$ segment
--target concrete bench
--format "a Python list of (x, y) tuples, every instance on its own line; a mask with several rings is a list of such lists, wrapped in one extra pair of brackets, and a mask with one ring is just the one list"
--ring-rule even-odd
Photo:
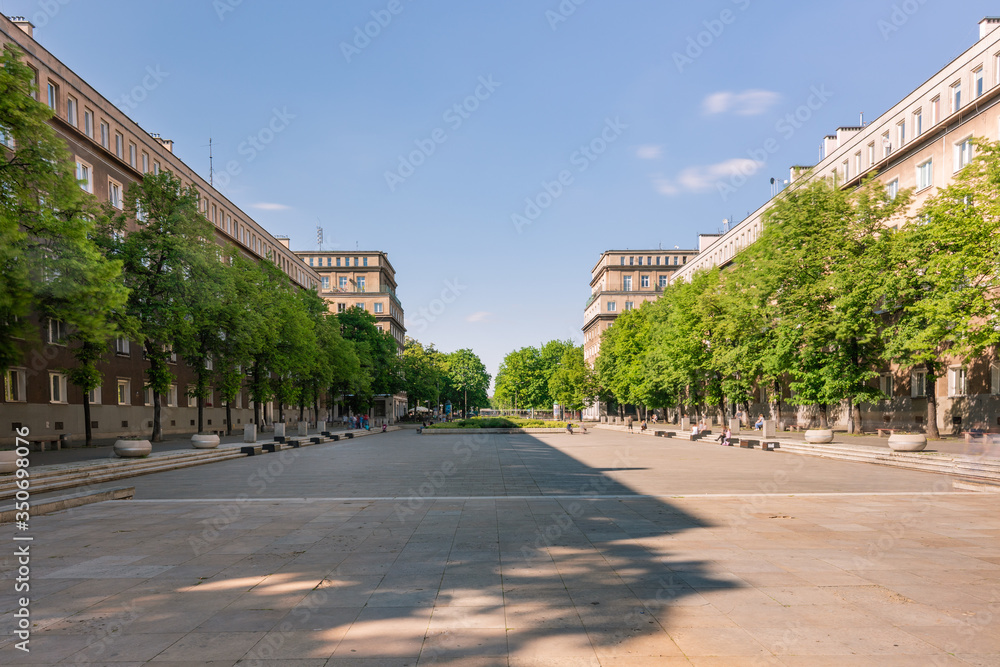
[(876, 431), (878, 437), (883, 437), (884, 433), (886, 438), (894, 434), (896, 429), (892, 428), (877, 428)]
[(737, 438), (737, 443), (740, 448), (752, 449), (754, 447), (759, 445), (759, 441), (754, 439), (744, 438)]
[(285, 447), (280, 443), (263, 443), (261, 446), (262, 452), (271, 453), (275, 453), (279, 451)]
[(29, 439), (29, 443), (33, 446), (34, 451), (43, 452), (47, 450), (58, 451), (61, 449), (61, 439), (57, 437), (53, 438), (47, 438)]
[(260, 455), (264, 452), (261, 445), (247, 445), (241, 447), (240, 451), (248, 456)]
[(780, 443), (775, 441), (766, 441), (762, 440), (760, 444), (761, 451), (772, 451), (780, 448)]
[(981, 438), (985, 441), (991, 436), (1000, 434), (1000, 433), (993, 431), (973, 430), (962, 433), (966, 443), (973, 443), (976, 439)]

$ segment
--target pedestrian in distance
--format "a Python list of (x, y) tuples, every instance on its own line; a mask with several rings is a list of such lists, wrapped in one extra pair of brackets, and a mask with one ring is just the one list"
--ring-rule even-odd
[(755, 431), (756, 430), (760, 430), (763, 428), (764, 422), (764, 417), (762, 413), (760, 413), (758, 419), (754, 426)]
[(631, 415), (626, 416), (626, 422), (627, 430), (630, 432), (634, 432), (633, 425), (633, 420)]
[(647, 424), (645, 419), (642, 421), (640, 425), (640, 431), (643, 432), (648, 429), (647, 428)]

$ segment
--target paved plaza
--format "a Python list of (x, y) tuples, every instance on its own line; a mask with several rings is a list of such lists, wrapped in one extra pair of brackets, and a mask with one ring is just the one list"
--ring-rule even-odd
[(2, 665), (286, 665), (290, 667), (440, 665), (582, 666), (711, 665), (1000, 665), (1000, 519), (996, 495), (952, 492), (951, 478), (916, 471), (603, 431), (582, 435), (419, 435), (409, 430), (123, 480), (110, 486), (136, 486), (135, 500), (101, 503), (31, 519), (31, 653), (14, 648), (13, 546), (4, 550), (0, 658)]

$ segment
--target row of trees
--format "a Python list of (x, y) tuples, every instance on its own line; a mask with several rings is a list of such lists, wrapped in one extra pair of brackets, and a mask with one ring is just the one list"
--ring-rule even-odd
[(552, 340), (539, 347), (525, 347), (507, 354), (498, 371), (495, 389), (494, 404), (501, 409), (541, 409), (550, 410), (555, 403), (571, 410), (580, 410), (594, 400), (598, 391), (593, 374), (588, 367), (584, 359), (583, 347), (574, 345), (571, 341)]
[(447, 403), (464, 406), (464, 414), (468, 415), (470, 406), (475, 409), (489, 406), (488, 390), (491, 378), (480, 358), (471, 349), (461, 349), (451, 353), (437, 351), (432, 344), (425, 347), (418, 341), (408, 337), (405, 343), (402, 365), (406, 391), (411, 409), (418, 406), (434, 408)]
[(199, 212), (199, 193), (168, 171), (148, 176), (127, 190), (122, 210), (98, 203), (82, 190), (65, 144), (48, 124), (52, 111), (32, 97), (33, 75), (16, 50), (6, 48), (0, 66), (0, 139), (5, 147), (0, 174), (0, 368), (17, 364), (25, 354), (19, 339), (36, 346), (41, 344), (33, 315), (63, 322), (76, 365), (66, 371), (71, 382), (83, 390), (87, 444), (91, 443), (89, 391), (101, 385), (100, 365), (116, 336), (139, 342), (148, 361), (146, 384), (152, 390), (154, 411), (152, 440), (161, 441), (160, 400), (176, 379), (169, 361), (173, 354), (181, 354), (195, 372), (199, 432), (203, 427), (203, 408), (211, 386), (217, 386), (227, 407), (227, 424), (232, 428), (231, 404), (245, 385), (254, 403), (255, 423), (261, 423), (261, 405), (274, 399), (283, 418), (283, 405), (311, 406), (319, 413), (319, 399), (343, 396), (352, 411), (369, 411), (375, 395), (396, 393), (403, 388), (402, 367), (394, 338), (376, 328), (374, 316), (356, 308), (333, 316), (316, 292), (297, 289), (273, 262), (245, 260), (234, 248), (222, 249), (215, 241), (213, 226)]
[(725, 414), (727, 404), (741, 405), (748, 411), (756, 389), (762, 386), (780, 414), (782, 385), (790, 387), (792, 404), (815, 406), (825, 427), (830, 407), (848, 405), (850, 430), (860, 430), (860, 404), (885, 398), (873, 380), (893, 364), (905, 367), (922, 366), (926, 373), (928, 434), (937, 436), (937, 402), (934, 386), (949, 359), (969, 359), (1000, 343), (997, 291), (1000, 274), (1000, 145), (978, 141), (978, 157), (909, 217), (912, 193), (904, 190), (893, 196), (875, 179), (850, 192), (831, 179), (809, 179), (784, 191), (766, 214), (760, 239), (737, 255), (730, 270), (707, 270), (667, 288), (659, 300), (622, 314), (604, 334), (596, 367), (599, 384), (621, 403), (693, 410), (709, 405)]

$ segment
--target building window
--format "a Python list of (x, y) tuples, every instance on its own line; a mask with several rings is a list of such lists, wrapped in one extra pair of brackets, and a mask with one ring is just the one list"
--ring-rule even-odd
[(123, 208), (122, 191), (122, 185), (112, 180), (109, 180), (109, 203), (114, 207), (120, 210)]
[(668, 283), (668, 277), (666, 276), (659, 276), (659, 286), (662, 290), (662, 288), (666, 288)]
[(649, 277), (648, 275), (642, 275), (644, 276), (640, 276), (640, 287), (643, 288), (647, 288), (650, 286), (650, 282)]
[(358, 267), (359, 265), (359, 260), (356, 256), (354, 259), (353, 266)]
[(966, 395), (967, 391), (967, 369), (964, 367), (955, 367), (948, 370), (948, 395), (953, 397)]
[(124, 337), (118, 337), (115, 341), (115, 355), (130, 356), (130, 343), (128, 339)]
[(951, 86), (951, 92), (952, 106), (951, 110), (953, 114), (961, 109), (962, 102), (961, 95), (961, 82), (957, 82)]
[(346, 304), (344, 303), (338, 303), (337, 306), (337, 311), (338, 313), (342, 313), (346, 311)]
[(891, 373), (885, 373), (880, 375), (880, 390), (885, 397), (891, 399), (894, 395), (893, 390), (894, 388), (893, 377)]
[(868, 144), (868, 165), (870, 166), (874, 165), (876, 161), (875, 144), (874, 142)]
[(119, 159), (123, 159), (124, 157), (123, 153), (124, 149), (124, 138), (122, 134), (116, 131), (115, 136), (115, 154)]
[(176, 407), (177, 405), (178, 394), (177, 393), (177, 387), (175, 384), (171, 384), (168, 389), (167, 396), (167, 407)]
[(634, 309), (634, 302), (628, 301), (626, 301), (624, 305), (624, 310), (626, 311), (630, 311)]
[(882, 134), (883, 157), (887, 157), (891, 154), (892, 150), (892, 145), (888, 131)]
[(119, 379), (117, 382), (117, 405), (130, 405), (130, 381), (128, 380)]
[(642, 258), (641, 256), (637, 258), (637, 265), (642, 266), (643, 264), (643, 256)]
[(629, 265), (634, 265), (635, 263), (635, 258), (634, 256), (630, 256), (629, 259)]
[(77, 100), (71, 96), (67, 96), (67, 122), (74, 127), (78, 127), (78, 113)]
[(365, 305), (363, 302), (356, 302), (355, 307), (359, 310), (364, 311), (366, 310)]
[(996, 396), (1000, 396), (1000, 364), (993, 364), (990, 369), (991, 375), (991, 395)]
[(26, 379), (27, 375), (25, 369), (9, 369), (5, 376), (5, 402), (26, 402)]
[(94, 115), (92, 110), (85, 108), (84, 113), (84, 131), (87, 136), (92, 139), (94, 138)]
[(153, 166), (153, 171), (154, 175), (158, 175), (160, 172), (160, 165), (158, 161), (154, 161)]
[(899, 189), (899, 182), (898, 178), (890, 182), (887, 186), (886, 191), (890, 199), (894, 199), (897, 197)]
[(616, 307), (616, 302), (612, 301), (611, 301), (607, 303), (607, 308), (608, 312), (616, 312), (617, 308)]
[(931, 101), (931, 117), (930, 121), (932, 126), (937, 124), (941, 119), (941, 115), (940, 111), (941, 107), (941, 101), (940, 96), (935, 96)]
[(309, 257), (309, 264), (311, 267), (314, 266), (314, 259), (313, 257)]
[(340, 276), (342, 277), (339, 277), (339, 289), (343, 291), (346, 291), (348, 284), (348, 278), (344, 276)]
[(623, 291), (632, 291), (632, 276), (623, 276)]
[(330, 288), (330, 277), (328, 276), (323, 276), (322, 279), (322, 289), (325, 290), (329, 290)]
[(67, 382), (65, 374), (49, 372), (50, 398), (50, 403), (67, 403), (66, 388)]
[(79, 160), (76, 161), (76, 177), (80, 184), (81, 189), (89, 193), (93, 193), (92, 169), (90, 165)]
[(88, 392), (88, 402), (92, 405), (100, 405), (102, 402), (102, 387), (98, 386)]
[(841, 175), (844, 182), (848, 181), (850, 177), (850, 167), (849, 160), (844, 160), (841, 166)]
[(981, 66), (973, 72), (974, 92), (973, 90), (974, 99), (980, 97), (984, 91), (984, 68)]
[(187, 396), (187, 408), (197, 408), (197, 399), (195, 395), (196, 387), (193, 385), (188, 385), (186, 394)]
[(955, 171), (959, 171), (969, 164), (973, 158), (973, 151), (972, 138), (970, 137), (960, 142), (955, 144)]
[(142, 167), (142, 171), (144, 174), (149, 172), (149, 157), (148, 153), (144, 152), (142, 154), (142, 162), (141, 160)]
[(624, 266), (625, 264), (625, 259), (623, 255), (620, 259), (620, 265)]
[(143, 401), (145, 406), (153, 406), (153, 391), (151, 386), (145, 386), (144, 389)]
[(50, 81), (47, 85), (47, 105), (53, 110), (57, 110), (58, 92), (58, 86)]
[(374, 313), (377, 314), (382, 314), (383, 312), (383, 304), (381, 303), (376, 303), (373, 305)]
[(914, 137), (919, 137), (922, 133), (923, 129), (922, 124), (922, 110), (919, 109), (913, 113), (913, 131)]
[(339, 267), (341, 266), (341, 258), (339, 257), (337, 258), (336, 259), (336, 266)]
[(128, 160), (131, 167), (135, 168), (137, 164), (137, 146), (133, 142), (129, 142), (129, 155)]
[(906, 124), (905, 120), (897, 124), (897, 147), (901, 148), (906, 142)]
[(859, 175), (863, 172), (862, 163), (861, 153), (859, 150), (854, 156), (854, 169), (855, 175)]
[(48, 332), (47, 342), (51, 344), (62, 344), (67, 335), (65, 323), (60, 320), (52, 318), (47, 319), (47, 334)]
[(930, 187), (933, 182), (933, 162), (931, 158), (917, 166), (917, 186), (918, 190)]
[(100, 141), (102, 146), (106, 149), (110, 149), (110, 129), (108, 124), (102, 121), (100, 125)]
[(915, 370), (911, 372), (911, 398), (918, 398), (925, 397), (927, 393), (927, 375), (925, 370)]
[(363, 259), (363, 266), (367, 267), (368, 265), (368, 259), (369, 258), (365, 257)]

